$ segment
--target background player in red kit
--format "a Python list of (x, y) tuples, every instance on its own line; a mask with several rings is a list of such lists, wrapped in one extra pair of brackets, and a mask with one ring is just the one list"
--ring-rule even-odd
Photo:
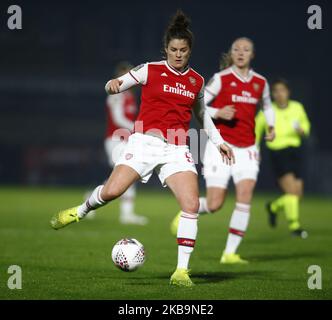
[[(135, 96), (131, 89), (117, 94), (108, 96), (106, 103), (107, 125), (105, 141), (105, 150), (107, 154), (109, 164), (113, 168), (121, 155), (127, 143), (130, 134), (134, 128), (134, 123), (138, 113), (138, 108)], [(136, 194), (136, 187), (134, 183), (120, 196), (120, 222), (124, 224), (133, 224), (144, 225), (148, 222), (147, 218), (136, 214), (134, 210), (134, 206)], [(119, 77), (130, 71), (133, 67), (127, 62), (122, 62), (117, 65), (115, 72), (115, 77)]]
[[(59, 212), (51, 220), (51, 225), (54, 229), (58, 229), (83, 218), (90, 210), (99, 208), (123, 194), (137, 180), (147, 181), (155, 170), (162, 184), (169, 187), (174, 194), (181, 208), (181, 213), (178, 230), (178, 262), (176, 270), (171, 277), (170, 283), (175, 285), (186, 286), (192, 285), (188, 270), (189, 260), (194, 246), (197, 233), (197, 222), (199, 205), (197, 172), (186, 142), (186, 133), (189, 128), (192, 111), (204, 126), (220, 157), (228, 163), (234, 161), (232, 150), (226, 145), (205, 109), (204, 100), (204, 79), (188, 65), (194, 37), (188, 28), (189, 22), (186, 16), (179, 10), (172, 20), (165, 34), (164, 41), (166, 60), (159, 62), (140, 65), (121, 77), (109, 81), (104, 88), (110, 94), (115, 94), (126, 90), (138, 84), (142, 84), (142, 90), (140, 112), (135, 125), (135, 133), (130, 136), (126, 147), (107, 182), (103, 185), (97, 187), (88, 200), (79, 206)], [(173, 130), (184, 133), (177, 136)]]
[[(255, 144), (255, 121), (256, 107), (259, 101), (263, 99), (263, 109), (269, 129), (266, 139), (270, 141), (274, 139), (274, 114), (271, 103), (268, 83), (265, 78), (253, 71), (250, 67), (250, 63), (254, 55), (254, 44), (249, 38), (239, 38), (233, 42), (228, 54), (224, 55), (222, 63), (222, 70), (214, 75), (205, 88), (205, 102), (216, 126), (222, 133), (224, 140), (232, 146), (236, 162), (230, 166), (225, 166), (219, 159), (217, 150), (209, 140), (207, 143), (203, 161), (207, 192), (207, 197), (200, 198), (199, 213), (214, 212), (221, 208), (225, 200), (229, 181), (232, 176), (235, 185), (236, 193), (236, 204), (232, 215), (226, 247), (221, 258), (221, 263), (247, 263), (236, 252), (248, 225), (250, 213), (250, 206), (259, 168), (259, 157), (258, 150)], [(177, 216), (172, 223), (172, 232), (174, 233), (177, 227)]]

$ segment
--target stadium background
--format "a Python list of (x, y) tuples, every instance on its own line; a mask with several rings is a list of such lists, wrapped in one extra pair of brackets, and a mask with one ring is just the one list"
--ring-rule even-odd
[[(293, 92), (293, 97), (304, 104), (312, 123), (312, 135), (305, 145), (306, 189), (309, 193), (332, 194), (332, 144), (330, 131), (331, 115), (330, 77), (331, 73), (330, 55), (332, 47), (328, 22), (331, 15), (331, 2), (314, 2), (322, 7), (323, 15), (323, 30), (309, 30), (307, 26), (307, 8), (312, 3), (304, 1), (247, 1), (92, 1), (37, 1), (29, 2), (17, 1), (23, 12), (23, 30), (10, 31), (7, 27), (7, 8), (12, 3), (2, 0), (0, 36), (1, 45), (0, 74), (0, 180), (2, 184), (47, 185), (75, 185), (94, 186), (105, 178), (109, 171), (103, 147), (103, 139), (105, 127), (104, 84), (111, 77), (115, 64), (122, 60), (128, 60), (134, 64), (159, 60), (161, 56), (162, 35), (170, 16), (179, 6), (191, 16), (195, 42), (191, 65), (208, 79), (218, 68), (218, 61), (222, 52), (226, 51), (234, 38), (243, 35), (252, 38), (256, 45), (257, 55), (253, 65), (256, 71), (266, 76), (270, 81), (279, 75), (289, 79)], [(276, 190), (268, 158), (264, 158), (257, 190)], [(158, 180), (154, 178), (151, 185), (157, 184)]]
[[(220, 1), (95, 1), (14, 1), (1, 0), (0, 6), (0, 299), (167, 299), (332, 299), (332, 227), (331, 223), (332, 159), (330, 86), (331, 64), (331, 1), (315, 1), (323, 11), (323, 30), (309, 30), (307, 25), (309, 1), (282, 0)], [(163, 191), (156, 176), (147, 186), (138, 183), (137, 212), (148, 216), (150, 223), (144, 227), (119, 224), (118, 200), (101, 209), (96, 218), (57, 232), (50, 229), (49, 219), (56, 211), (80, 203), (86, 190), (102, 182), (109, 171), (103, 147), (105, 124), (104, 87), (118, 61), (127, 59), (134, 64), (161, 59), (162, 34), (169, 18), (179, 6), (192, 18), (192, 26), (196, 39), (191, 64), (208, 79), (217, 69), (221, 52), (226, 51), (234, 38), (243, 35), (253, 38), (258, 54), (253, 66), (270, 80), (280, 75), (290, 80), (294, 99), (300, 100), (305, 106), (312, 123), (312, 135), (305, 144), (306, 180), (306, 195), (301, 203), (301, 219), (310, 236), (305, 240), (290, 237), (285, 216), (280, 216), (278, 227), (272, 231), (267, 224), (265, 203), (276, 195), (277, 190), (268, 159), (264, 154), (258, 186), (253, 202), (250, 230), (240, 248), (240, 254), (251, 262), (246, 266), (220, 266), (219, 258), (227, 237), (227, 230), (235, 199), (232, 191), (220, 213), (200, 218), (199, 237), (191, 262), (192, 278), (197, 285), (190, 290), (177, 290), (167, 285), (176, 260), (176, 241), (169, 231), (169, 225), (178, 209), (178, 205), (167, 189)], [(135, 273), (123, 273), (112, 265), (110, 255), (112, 244), (124, 237), (132, 237), (141, 241), (146, 248), (147, 260), (143, 268)], [(12, 31), (7, 28), (8, 5), (19, 4), (23, 11), (23, 30)], [(23, 290), (11, 290), (5, 285), (8, 278), (7, 268), (13, 265), (21, 266), (23, 271)], [(308, 290), (308, 270), (310, 265), (320, 265), (323, 275), (323, 290)]]

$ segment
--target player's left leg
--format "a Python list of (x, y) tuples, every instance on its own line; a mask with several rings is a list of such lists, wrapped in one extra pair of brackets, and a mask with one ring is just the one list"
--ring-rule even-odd
[[(204, 166), (202, 170), (206, 184), (206, 197), (203, 196), (199, 198), (199, 205), (198, 214), (203, 215), (207, 213), (213, 213), (221, 209), (224, 203), (227, 193), (227, 189), (228, 183), (231, 177), (231, 169), (232, 165), (228, 165), (224, 163), (217, 148), (208, 139), (206, 146), (203, 159)], [(171, 233), (176, 236), (181, 210), (173, 219), (170, 226)]]
[[(132, 224), (143, 225), (147, 224), (148, 220), (146, 217), (138, 215), (134, 211), (136, 195), (136, 184), (132, 184), (120, 198), (120, 214), (119, 219), (121, 224)], [(118, 136), (114, 136), (105, 140), (105, 150), (107, 154), (110, 165), (113, 169), (123, 153), (128, 142), (121, 140)]]
[(178, 261), (176, 270), (173, 274), (170, 281), (171, 284), (183, 286), (190, 286), (193, 284), (189, 276), (189, 269), (188, 271), (190, 256), (193, 251), (196, 239), (198, 226), (197, 226), (199, 202), (198, 195), (199, 197), (199, 192), (197, 176), (194, 172), (188, 171), (184, 171), (173, 174), (166, 179), (167, 186), (171, 189), (177, 200), (180, 206), (181, 212), (177, 233), (178, 251)]
[(229, 227), (229, 232), (227, 240), (225, 249), (221, 258), (221, 263), (243, 263), (247, 263), (247, 261), (240, 258), (240, 256), (236, 253), (239, 246), (244, 236), (248, 226), (250, 217), (250, 210), (253, 193), (255, 187), (256, 181), (251, 179), (240, 180), (235, 186), (236, 188), (236, 202), (235, 207), (232, 214)]
[(250, 217), (250, 208), (254, 190), (259, 170), (259, 156), (257, 148), (255, 145), (245, 148), (237, 148), (234, 150), (236, 161), (232, 168), (232, 175), (235, 186), (236, 194), (236, 203), (231, 217), (228, 236), (225, 249), (221, 258), (221, 263), (241, 263), (243, 264), (248, 262), (242, 259), (236, 252), (244, 236), (248, 226)]
[(133, 183), (140, 179), (139, 173), (134, 169), (127, 165), (119, 164), (121, 165), (116, 166), (106, 183), (95, 188), (88, 200), (84, 202), (80, 205), (72, 208), (60, 211), (51, 218), (50, 225), (56, 230), (64, 227), (74, 222), (77, 222), (85, 217), (89, 212), (89, 211), (97, 209), (103, 206), (122, 195)]
[(303, 230), (300, 223), (300, 198), (303, 193), (303, 183), (302, 179), (296, 177), (295, 173), (288, 173), (279, 178), (278, 181), (281, 188), (285, 194), (281, 197), (276, 200), (271, 204), (271, 208), (275, 208), (278, 203), (283, 206), (289, 229), (292, 235), (297, 236), (303, 238), (307, 238), (308, 234), (307, 231)]

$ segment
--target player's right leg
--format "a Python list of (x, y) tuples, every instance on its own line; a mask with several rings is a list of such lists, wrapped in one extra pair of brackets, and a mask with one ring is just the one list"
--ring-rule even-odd
[(197, 174), (190, 171), (184, 171), (173, 174), (166, 179), (167, 184), (175, 196), (181, 208), (181, 215), (179, 220), (179, 224), (177, 232), (178, 252), (178, 262), (176, 270), (172, 275), (170, 281), (171, 285), (186, 286), (192, 286), (193, 284), (189, 276), (189, 262), (191, 254), (193, 251), (196, 239), (198, 227), (197, 225), (198, 215), (197, 213), (199, 204), (198, 201), (198, 185)]
[(50, 222), (52, 227), (57, 230), (66, 226), (74, 222), (77, 222), (85, 217), (91, 210), (95, 210), (120, 196), (135, 182), (140, 179), (140, 175), (132, 168), (126, 165), (117, 165), (114, 169), (111, 175), (105, 184), (95, 188), (91, 195), (85, 202), (78, 206), (68, 209), (59, 212), (53, 216)]
[[(219, 210), (222, 206), (226, 197), (227, 193), (227, 188), (231, 175), (231, 166), (230, 166), (223, 162), (219, 152), (215, 146), (208, 140), (205, 151), (204, 156), (203, 162), (204, 164), (203, 173), (206, 183), (207, 192), (206, 197), (199, 197), (199, 207), (198, 214), (214, 213)], [(172, 220), (170, 228), (173, 235), (176, 235), (180, 216), (182, 212), (178, 212), (176, 216)]]
[[(224, 202), (227, 194), (227, 189), (219, 187), (207, 187), (206, 197), (200, 197), (199, 200), (199, 207), (198, 214), (214, 213), (215, 212), (222, 208)], [(170, 229), (171, 229), (171, 234), (176, 235), (180, 217), (181, 215), (181, 211), (179, 211), (172, 221)]]

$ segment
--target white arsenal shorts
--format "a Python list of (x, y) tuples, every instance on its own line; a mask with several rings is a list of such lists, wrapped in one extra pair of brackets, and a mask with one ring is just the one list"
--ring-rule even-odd
[(256, 180), (259, 172), (259, 152), (256, 145), (242, 148), (228, 144), (233, 150), (235, 158), (235, 164), (229, 165), (223, 162), (220, 154), (216, 147), (208, 139), (206, 146), (203, 162), (204, 165), (203, 170), (203, 174), (206, 181), (206, 187), (220, 187), (226, 190), (231, 176), (233, 179), (235, 185), (240, 181), (246, 179)]
[(170, 176), (178, 172), (189, 171), (197, 173), (193, 158), (187, 145), (178, 145), (170, 144), (157, 137), (139, 133), (134, 133), (129, 137), (128, 142), (115, 165), (127, 165), (136, 171), (140, 176), (143, 183), (148, 182), (154, 170), (155, 170), (163, 186), (166, 186), (165, 180)]

